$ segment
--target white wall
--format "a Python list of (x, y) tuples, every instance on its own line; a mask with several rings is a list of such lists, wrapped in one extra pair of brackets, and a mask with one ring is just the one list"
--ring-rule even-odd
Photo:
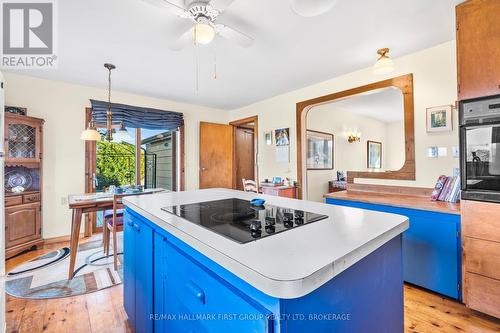
[[(295, 126), (296, 106), (297, 102), (379, 81), (384, 79), (413, 72), (414, 78), (415, 135), (416, 171), (416, 181), (378, 180), (360, 180), (356, 182), (383, 184), (433, 187), (436, 179), (442, 173), (451, 174), (454, 167), (458, 167), (458, 159), (450, 157), (433, 159), (427, 158), (426, 151), (428, 146), (446, 146), (450, 150), (452, 145), (458, 145), (458, 135), (456, 123), (458, 116), (454, 110), (454, 126), (452, 132), (433, 134), (426, 132), (426, 108), (439, 105), (454, 104), (457, 97), (456, 92), (457, 82), (455, 40), (405, 56), (394, 59), (396, 70), (388, 75), (375, 75), (370, 67), (334, 78), (330, 80), (284, 94), (238, 109), (231, 111), (230, 119), (238, 119), (255, 115), (259, 115), (259, 176), (261, 180), (274, 176), (290, 176), (296, 180), (296, 130)], [(263, 141), (263, 132), (282, 127), (291, 127), (291, 159), (289, 164), (275, 164), (274, 159), (274, 147), (265, 145)], [(306, 64), (302, 70), (307, 70)]]
[[(43, 193), (43, 238), (49, 238), (70, 234), (71, 213), (64, 200), (70, 194), (76, 194), (84, 192), (84, 142), (80, 140), (80, 135), (85, 126), (85, 108), (90, 106), (89, 99), (107, 100), (107, 90), (7, 73), (6, 77), (6, 105), (28, 107), (28, 115), (45, 119), (44, 132)], [(199, 121), (228, 122), (228, 112), (209, 108), (131, 94), (113, 91), (112, 98), (113, 102), (175, 111), (184, 113), (185, 119), (185, 159), (186, 189), (198, 189), (199, 129)]]

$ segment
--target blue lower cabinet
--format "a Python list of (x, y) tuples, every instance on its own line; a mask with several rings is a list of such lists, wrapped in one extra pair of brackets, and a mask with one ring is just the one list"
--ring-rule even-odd
[(166, 332), (217, 333), (221, 332), (256, 333), (335, 332), (339, 333), (364, 332), (403, 332), (403, 291), (402, 236), (397, 236), (308, 295), (294, 299), (281, 299), (266, 295), (180, 240), (147, 220), (127, 207), (125, 218), (124, 298), (126, 312), (136, 333), (161, 333)]
[(124, 305), (131, 325), (137, 333), (153, 332), (153, 322), (150, 317), (153, 313), (153, 303), (152, 305), (153, 294), (153, 229), (148, 225), (133, 217), (126, 213), (124, 219), (124, 279), (123, 283), (124, 289)]
[[(155, 244), (162, 248), (155, 247), (155, 255), (159, 255), (166, 259), (167, 264), (159, 267), (155, 274), (155, 280), (160, 280), (158, 288), (161, 292), (155, 292), (155, 313), (162, 323), (155, 324), (155, 328), (161, 328), (160, 332), (250, 332), (269, 332), (268, 328), (271, 312), (240, 293), (210, 270), (173, 244), (168, 241), (168, 238), (155, 233)], [(249, 317), (248, 320), (241, 319)]]
[(456, 299), (461, 300), (461, 260), (460, 219), (459, 215), (382, 205), (327, 198), (326, 202), (331, 204), (359, 208), (403, 215), (409, 217), (410, 227), (403, 235), (403, 268), (405, 281)]

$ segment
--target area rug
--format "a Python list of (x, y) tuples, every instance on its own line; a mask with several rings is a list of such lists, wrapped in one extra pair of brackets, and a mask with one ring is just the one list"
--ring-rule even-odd
[(62, 248), (43, 255), (16, 267), (6, 275), (6, 292), (10, 295), (21, 298), (34, 299), (44, 299), (74, 296), (94, 292), (122, 283), (123, 273), (122, 233), (117, 233), (118, 251), (118, 271), (113, 270), (113, 257), (112, 238), (111, 240), (110, 255), (106, 257), (103, 251), (102, 241), (100, 240), (80, 244), (76, 257), (75, 274), (73, 280), (67, 280), (69, 265), (69, 248)]

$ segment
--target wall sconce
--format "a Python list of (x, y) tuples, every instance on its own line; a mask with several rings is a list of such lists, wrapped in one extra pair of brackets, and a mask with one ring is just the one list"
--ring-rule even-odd
[(348, 133), (348, 142), (351, 143), (358, 141), (359, 143), (361, 140), (361, 133), (357, 132), (350, 132), (352, 133)]

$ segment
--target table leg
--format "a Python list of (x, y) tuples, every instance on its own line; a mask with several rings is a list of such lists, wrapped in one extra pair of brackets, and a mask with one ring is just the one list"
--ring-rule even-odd
[(79, 238), (80, 232), (80, 228), (82, 216), (82, 210), (78, 208), (74, 208), (72, 214), (71, 238), (70, 241), (70, 260), (68, 276), (68, 280), (71, 280), (73, 277), (74, 269), (78, 247)]

